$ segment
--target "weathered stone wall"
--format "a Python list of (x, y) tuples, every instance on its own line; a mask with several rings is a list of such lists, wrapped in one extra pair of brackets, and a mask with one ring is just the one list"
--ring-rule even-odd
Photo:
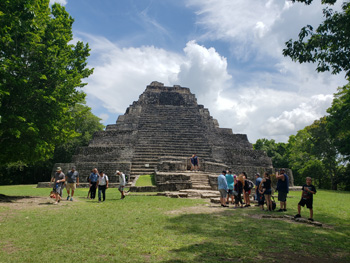
[(176, 191), (184, 189), (191, 189), (192, 187), (191, 177), (190, 176), (185, 174), (177, 173), (171, 174), (173, 173), (169, 173), (157, 172), (159, 173), (155, 173), (155, 179), (158, 191)]

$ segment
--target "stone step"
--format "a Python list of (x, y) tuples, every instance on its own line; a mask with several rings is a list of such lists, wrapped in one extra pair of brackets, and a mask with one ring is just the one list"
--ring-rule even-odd
[(211, 186), (203, 185), (193, 185), (192, 183), (192, 189), (205, 190), (212, 190)]

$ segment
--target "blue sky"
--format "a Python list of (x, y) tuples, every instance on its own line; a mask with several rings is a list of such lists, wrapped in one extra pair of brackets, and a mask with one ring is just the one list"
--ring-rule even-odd
[[(57, 0), (53, 2), (61, 3), (75, 20), (73, 27), (74, 39), (89, 43), (91, 54), (88, 62), (90, 67), (95, 68), (94, 74), (85, 81), (89, 84), (83, 89), (87, 94), (87, 102), (94, 114), (102, 118), (104, 124), (114, 124), (120, 114), (124, 114), (127, 107), (132, 104), (152, 81), (159, 81), (168, 86), (177, 85), (190, 88), (197, 98), (199, 104), (203, 104), (218, 121), (221, 128), (232, 128), (233, 132), (247, 134), (249, 140), (253, 143), (259, 138), (274, 139), (279, 142), (286, 142), (289, 136), (326, 114), (326, 110), (331, 104), (334, 91), (346, 83), (343, 73), (336, 76), (326, 73), (315, 73), (315, 65), (295, 63), (281, 54), (285, 42), (291, 38), (296, 39), (301, 27), (310, 24), (316, 27), (322, 20), (322, 5), (317, 1), (310, 6), (282, 0), (99, 0)], [(340, 1), (333, 9), (340, 10)]]

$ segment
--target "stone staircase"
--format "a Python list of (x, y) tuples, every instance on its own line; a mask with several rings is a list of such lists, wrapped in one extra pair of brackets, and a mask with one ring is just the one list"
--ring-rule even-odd
[(190, 158), (193, 153), (196, 153), (199, 158), (209, 160), (211, 159), (211, 149), (204, 133), (206, 128), (203, 124), (198, 115), (198, 108), (195, 107), (181, 108), (169, 105), (150, 105), (141, 114), (138, 125), (138, 142), (134, 150), (134, 155), (132, 161), (131, 174), (134, 175), (153, 173), (157, 166), (159, 156), (160, 157), (166, 156)]
[(192, 189), (203, 190), (211, 190), (212, 188), (209, 183), (208, 173), (203, 173), (199, 172), (197, 173), (191, 173)]

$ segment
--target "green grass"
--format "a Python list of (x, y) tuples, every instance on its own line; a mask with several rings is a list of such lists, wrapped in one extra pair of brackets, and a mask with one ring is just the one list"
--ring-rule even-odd
[[(0, 262), (159, 262), (261, 262), (272, 261), (281, 262), (286, 261), (291, 262), (296, 261), (305, 262), (309, 260), (324, 262), (350, 262), (350, 194), (343, 192), (319, 191), (314, 200), (314, 218), (328, 227), (318, 227), (276, 219), (260, 219), (256, 216), (263, 213), (256, 208), (242, 209), (227, 209), (208, 206), (207, 201), (196, 199), (177, 199), (153, 196), (128, 196), (122, 201), (117, 189), (107, 189), (107, 202), (99, 203), (86, 199), (87, 189), (76, 189), (76, 202), (62, 201), (60, 205), (54, 206), (48, 198), (38, 204), (17, 206), (24, 202), (22, 198), (15, 204), (0, 203)], [(0, 193), (8, 195), (37, 196), (48, 196), (49, 189), (37, 189), (32, 186), (0, 186)], [(295, 215), (301, 192), (292, 192), (288, 201), (288, 214)], [(303, 208), (301, 216), (308, 217), (308, 210)]]
[(141, 175), (136, 182), (136, 186), (154, 186), (155, 184), (155, 182), (154, 175)]

